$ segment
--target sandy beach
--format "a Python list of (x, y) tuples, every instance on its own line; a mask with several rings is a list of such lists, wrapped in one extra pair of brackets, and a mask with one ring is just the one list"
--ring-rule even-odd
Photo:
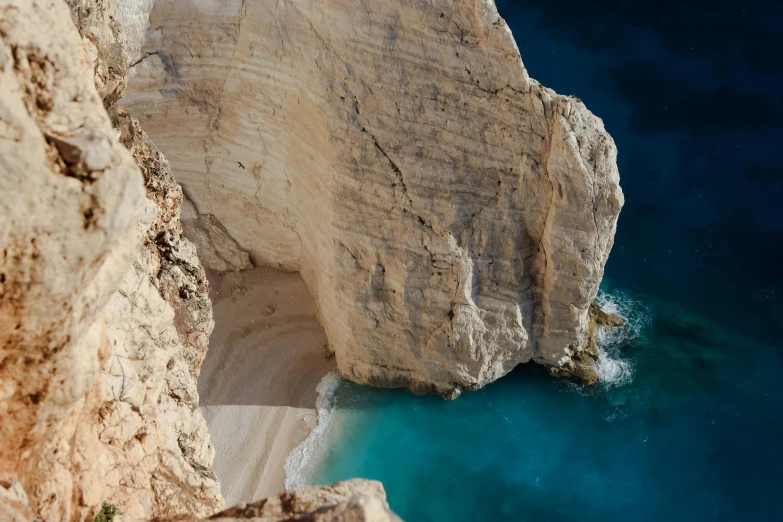
[(216, 454), (213, 469), (219, 480), (227, 505), (251, 501), (283, 491), (284, 473), (283, 468), (286, 457), (308, 434), (315, 417), (316, 386), (322, 377), (335, 368), (334, 362), (324, 358), (325, 334), (316, 318), (314, 302), (299, 274), (281, 272), (268, 267), (257, 267), (252, 270), (210, 277), (215, 326), (198, 384), (201, 409), (206, 419)]

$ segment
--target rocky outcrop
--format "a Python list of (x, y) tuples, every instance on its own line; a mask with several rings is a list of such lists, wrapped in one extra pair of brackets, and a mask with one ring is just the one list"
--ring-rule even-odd
[[(0, 262), (0, 449), (0, 493), (4, 518), (25, 518), (28, 510), (47, 520), (85, 520), (107, 499), (118, 505), (130, 521), (183, 514), (208, 515), (223, 506), (219, 486), (210, 469), (213, 453), (203, 418), (197, 408), (196, 380), (213, 325), (206, 278), (193, 245), (182, 238), (178, 215), (183, 193), (170, 174), (167, 162), (127, 113), (112, 103), (122, 94), (130, 58), (126, 35), (101, 2), (71, 1), (68, 7), (81, 36), (71, 23), (65, 3), (34, 0), (28, 3), (0, 2), (0, 68), (0, 134), (5, 141), (0, 159), (0, 240), (4, 252)], [(112, 123), (104, 108), (112, 110)]]
[[(295, 521), (310, 522), (328, 522), (333, 521), (356, 522), (402, 522), (390, 509), (386, 501), (386, 494), (380, 482), (368, 480), (354, 479), (328, 486), (298, 488), (279, 495), (246, 505), (239, 505), (214, 515), (210, 520), (225, 522), (251, 521), (258, 522)], [(184, 520), (198, 522), (193, 518)]]
[(126, 103), (171, 161), (199, 212), (214, 215), (254, 261), (301, 272), (312, 292), (342, 375), (359, 382), (455, 396), (463, 389), (476, 389), (531, 359), (559, 374), (589, 381), (597, 376), (581, 353), (589, 345), (588, 308), (596, 294), (623, 202), (611, 136), (578, 99), (559, 95), (529, 79), (509, 30), (490, 0), (415, 2), (289, 0), (188, 2), (157, 0), (150, 14), (150, 28), (140, 61), (132, 68)]
[(91, 63), (81, 51), (79, 35), (70, 23), (69, 12), (64, 3), (39, 1), (0, 1), (0, 234), (0, 450), (0, 482), (12, 489), (17, 480), (35, 513), (55, 521), (86, 516), (71, 503), (93, 484), (100, 471), (95, 451), (99, 445), (94, 429), (97, 400), (96, 380), (109, 352), (103, 310), (123, 278), (137, 250), (136, 224), (139, 220), (144, 194), (141, 178), (129, 152), (118, 142), (93, 83)]
[(207, 516), (224, 505), (219, 485), (211, 469), (214, 456), (205, 421), (199, 409), (196, 382), (214, 324), (206, 277), (193, 245), (183, 237), (179, 219), (182, 191), (171, 175), (167, 161), (122, 107), (111, 107), (112, 121), (119, 133), (119, 139), (131, 152), (143, 175), (147, 192), (146, 217), (139, 226), (142, 233), (138, 257), (107, 306), (108, 339), (111, 351), (101, 384), (103, 401), (98, 410), (97, 430), (106, 467), (103, 496), (118, 506), (128, 519), (146, 520), (154, 516), (192, 515)]
[(612, 329), (622, 327), (625, 323), (624, 319), (618, 315), (603, 311), (597, 302), (593, 301), (589, 306), (588, 313), (587, 345), (573, 355), (573, 364), (549, 367), (549, 372), (555, 376), (568, 379), (587, 384), (594, 384), (600, 379), (596, 369), (600, 355), (599, 348), (596, 342), (596, 337), (600, 328)]
[[(208, 520), (224, 522), (238, 522), (242, 521), (267, 522), (299, 521), (304, 522), (403, 522), (390, 510), (383, 487), (378, 481), (354, 479), (327, 486), (310, 486), (300, 488), (248, 504), (241, 504), (211, 516)], [(23, 491), (6, 490), (0, 483), (0, 515), (5, 522), (29, 522), (33, 517), (26, 505)], [(157, 518), (156, 522), (203, 522), (205, 518), (183, 516), (175, 519)]]

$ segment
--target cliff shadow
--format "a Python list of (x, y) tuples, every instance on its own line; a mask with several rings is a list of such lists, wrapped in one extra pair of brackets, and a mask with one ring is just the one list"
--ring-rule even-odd
[(215, 326), (198, 382), (200, 406), (239, 405), (270, 406), (285, 406), (297, 408), (315, 408), (316, 386), (322, 377), (336, 368), (335, 362), (326, 358), (325, 347), (328, 343), (325, 333), (316, 316), (315, 305), (307, 287), (298, 273), (285, 273), (269, 267), (260, 266), (253, 269), (210, 276), (210, 296), (213, 303)]

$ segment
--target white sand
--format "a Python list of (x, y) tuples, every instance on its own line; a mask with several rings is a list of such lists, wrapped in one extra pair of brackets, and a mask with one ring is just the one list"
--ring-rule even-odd
[(283, 273), (267, 267), (258, 267), (253, 270), (226, 274), (210, 280), (216, 325), (198, 384), (201, 408), (207, 422), (216, 454), (213, 469), (220, 481), (227, 505), (255, 500), (283, 491), (285, 457), (310, 433), (303, 417), (315, 415), (316, 386), (321, 378), (336, 366), (325, 359), (323, 350), (328, 341), (316, 318), (314, 304), (299, 274)]

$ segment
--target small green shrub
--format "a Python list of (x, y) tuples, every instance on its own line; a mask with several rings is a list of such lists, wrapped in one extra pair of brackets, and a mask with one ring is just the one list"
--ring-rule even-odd
[(101, 511), (94, 517), (93, 522), (112, 522), (115, 516), (121, 515), (123, 513), (115, 506), (105, 501), (104, 501), (102, 505)]

